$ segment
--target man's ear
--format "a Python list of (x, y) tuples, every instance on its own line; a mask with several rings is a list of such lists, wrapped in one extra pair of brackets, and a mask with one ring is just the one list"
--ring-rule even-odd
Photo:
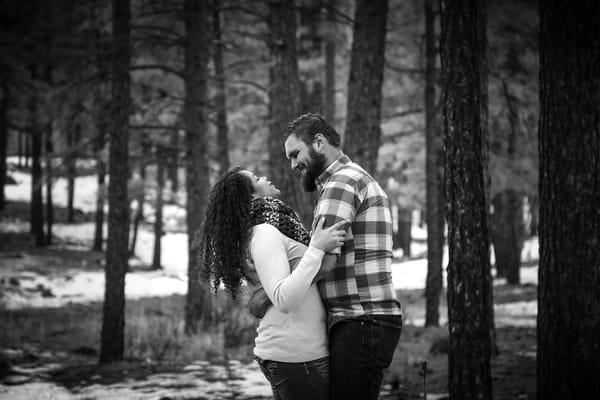
[(316, 133), (314, 137), (313, 142), (313, 146), (316, 151), (320, 151), (320, 152), (324, 151), (325, 145), (329, 143), (328, 142), (324, 135), (320, 133)]

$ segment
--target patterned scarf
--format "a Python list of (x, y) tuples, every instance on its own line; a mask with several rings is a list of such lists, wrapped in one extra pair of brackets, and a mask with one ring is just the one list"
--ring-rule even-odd
[(307, 230), (302, 224), (298, 215), (293, 209), (280, 200), (272, 197), (266, 197), (262, 198), (257, 198), (252, 200), (251, 209), (251, 226), (263, 223), (267, 223), (275, 227), (281, 232), (287, 236), (303, 244), (308, 245), (310, 240), (310, 236)]

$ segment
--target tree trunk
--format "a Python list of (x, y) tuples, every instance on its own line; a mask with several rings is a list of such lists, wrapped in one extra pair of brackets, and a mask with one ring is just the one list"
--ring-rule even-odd
[(136, 182), (135, 193), (137, 202), (137, 206), (132, 225), (132, 237), (129, 252), (130, 256), (134, 256), (139, 226), (144, 217), (145, 188), (146, 174), (146, 165), (147, 161), (150, 156), (150, 143), (148, 142), (147, 135), (143, 133), (142, 137), (140, 161), (139, 162), (139, 182)]
[(104, 208), (106, 193), (105, 174), (106, 176), (106, 166), (101, 154), (101, 147), (97, 152), (96, 164), (97, 172), (97, 189), (96, 200), (95, 223), (95, 227), (93, 247), (93, 251), (102, 251), (103, 247), (103, 236), (104, 214)]
[(78, 143), (81, 136), (81, 126), (79, 122), (77, 122), (72, 126), (67, 126), (67, 136), (68, 156), (66, 157), (67, 183), (67, 223), (75, 223), (74, 212), (74, 200), (75, 188), (76, 168), (77, 156), (74, 148)]
[(7, 171), (7, 152), (8, 128), (8, 114), (10, 99), (10, 90), (5, 72), (2, 70), (0, 74), (2, 94), (2, 99), (0, 103), (0, 210), (4, 210), (6, 205), (5, 190)]
[(410, 248), (411, 242), (411, 216), (412, 210), (404, 208), (398, 207), (398, 213), (397, 218), (398, 230), (396, 236), (397, 247), (403, 249), (403, 257), (407, 259), (411, 257), (411, 252)]
[(171, 189), (172, 198), (175, 198), (175, 194), (178, 192), (179, 186), (179, 129), (174, 129), (170, 141), (169, 159), (168, 176), (171, 183), (170, 189)]
[(325, 40), (325, 73), (324, 102), (325, 118), (335, 126), (335, 112), (336, 108), (335, 93), (336, 52), (336, 33), (335, 10), (337, 4), (337, 0), (328, 0), (327, 5), (326, 20), (325, 27), (327, 28)]
[[(53, 132), (53, 122), (52, 111), (48, 108), (47, 115), (48, 120), (45, 125), (45, 133), (44, 137), (45, 141), (44, 148), (45, 148), (46, 192), (46, 241), (45, 239), (46, 244), (52, 244), (52, 229), (54, 220), (53, 203), (52, 191), (53, 181), (52, 156), (53, 151), (53, 140), (52, 136)], [(46, 84), (51, 87), (52, 83), (52, 67), (46, 66), (45, 77)]]
[(208, 47), (209, 35), (207, 28), (209, 20), (209, 12), (207, 2), (192, 0), (185, 0), (184, 7), (186, 22), (185, 75), (184, 82), (186, 94), (184, 109), (184, 117), (186, 133), (186, 173), (188, 250), (188, 290), (185, 309), (185, 333), (190, 334), (197, 333), (201, 322), (209, 323), (210, 318), (211, 299), (208, 284), (203, 278), (200, 264), (197, 259), (197, 249), (193, 245), (194, 237), (200, 229), (205, 213), (207, 198), (207, 191), (209, 184), (209, 171), (206, 147), (206, 136), (208, 128), (207, 119), (207, 84), (209, 51)]
[(540, 3), (540, 117), (539, 128), (540, 170), (539, 179), (540, 223), (539, 227), (540, 251), (537, 333), (537, 398), (546, 400), (585, 399), (600, 393), (600, 295), (600, 129), (600, 39), (597, 33), (600, 10), (599, 2), (550, 0)]
[(108, 363), (122, 360), (124, 351), (125, 274), (128, 268), (129, 209), (127, 183), (129, 172), (129, 130), (130, 98), (130, 78), (129, 74), (130, 58), (129, 46), (130, 26), (130, 0), (113, 0), (113, 51), (111, 85), (111, 102), (112, 108), (110, 124), (109, 161), (109, 180), (108, 200), (109, 204), (105, 275), (106, 277), (101, 338), (100, 363)]
[(441, 192), (442, 176), (441, 172), (440, 145), (439, 130), (437, 125), (436, 98), (436, 61), (435, 16), (433, 0), (425, 0), (425, 7), (426, 69), (425, 84), (425, 124), (426, 146), (426, 185), (427, 255), (426, 304), (425, 326), (439, 326), (439, 308), (440, 296), (443, 287), (442, 276), (442, 267), (444, 234), (443, 200)]
[(377, 167), (378, 151), (381, 144), (381, 129), (380, 122), (383, 74), (385, 57), (385, 42), (388, 8), (388, 0), (373, 1), (367, 0), (357, 0), (355, 9), (354, 30), (348, 86), (346, 122), (346, 129), (344, 141), (344, 149), (351, 159), (359, 164), (372, 175), (376, 175)]
[(230, 169), (229, 152), (228, 127), (227, 122), (226, 89), (226, 82), (223, 58), (223, 44), (221, 34), (221, 13), (218, 7), (220, 0), (214, 0), (214, 6), (212, 11), (213, 23), (214, 45), (214, 65), (216, 77), (216, 88), (215, 101), (217, 125), (217, 144), (218, 148), (217, 153), (219, 165), (219, 175), (223, 174)]
[(486, 194), (487, 108), (487, 97), (485, 89), (487, 85), (485, 3), (480, 1), (452, 1), (442, 0), (441, 31), (442, 88), (445, 131), (445, 184), (446, 216), (448, 224), (449, 263), (448, 268), (448, 313), (450, 337), (449, 366), (449, 393), (451, 399), (492, 399), (492, 385), (490, 361), (492, 346), (492, 327), (488, 215)]
[(25, 151), (25, 165), (24, 163), (25, 168), (29, 168), (32, 163), (32, 134), (28, 134), (30, 135), (25, 135), (25, 147), (24, 145)]
[[(32, 179), (31, 192), (30, 217), (30, 230), (34, 237), (36, 247), (45, 245), (44, 227), (43, 202), (42, 189), (43, 185), (41, 159), (42, 153), (42, 133), (39, 122), (37, 93), (31, 95), (29, 108), (32, 128), (30, 132), (31, 142), (31, 175)], [(37, 78), (37, 68), (34, 64), (31, 68), (31, 77), (34, 83)]]
[(312, 219), (312, 195), (305, 192), (296, 176), (290, 172), (289, 164), (285, 157), (282, 147), (282, 135), (289, 123), (299, 115), (301, 111), (300, 81), (298, 70), (298, 60), (296, 48), (296, 33), (297, 27), (294, 0), (276, 0), (268, 3), (269, 8), (268, 19), (270, 38), (269, 44), (271, 59), (269, 98), (269, 170), (271, 179), (274, 185), (280, 189), (282, 194), (281, 198), (299, 213), (305, 226), (310, 226)]
[(164, 155), (164, 150), (158, 145), (156, 156), (156, 160), (157, 170), (156, 172), (157, 186), (155, 208), (154, 237), (155, 235), (152, 268), (156, 270), (162, 269), (161, 262), (161, 239), (163, 235), (163, 194), (165, 179), (164, 162), (165, 164)]
[(494, 211), (491, 220), (491, 230), (494, 248), (497, 275), (501, 277), (507, 277), (507, 284), (520, 284), (520, 279), (521, 253), (524, 239), (523, 235), (524, 231), (523, 226), (521, 196), (514, 190), (507, 189), (497, 194), (492, 201)]
[[(496, 262), (496, 268), (498, 276), (507, 277), (507, 284), (520, 284), (520, 257), (524, 239), (524, 231), (522, 207), (522, 196), (514, 190), (507, 189), (495, 196), (493, 200), (493, 214), (491, 220), (491, 230)], [(518, 132), (519, 116), (516, 100), (509, 90), (507, 82), (503, 82), (504, 93), (506, 100), (508, 113), (509, 131), (506, 143), (500, 143), (499, 146), (508, 159), (514, 163), (516, 159), (516, 144)]]

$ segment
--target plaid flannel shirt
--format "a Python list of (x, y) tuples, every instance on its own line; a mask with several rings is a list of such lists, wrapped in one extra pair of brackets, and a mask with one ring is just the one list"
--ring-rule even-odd
[(392, 254), (392, 221), (388, 197), (376, 181), (363, 169), (357, 164), (352, 162), (346, 155), (342, 155), (329, 166), (316, 180), (319, 190), (319, 197), (314, 211), (313, 230), (321, 217), (326, 217), (325, 226), (329, 226), (341, 220), (351, 221), (344, 244), (334, 267), (325, 273), (324, 277), (318, 283), (321, 296), (328, 312), (328, 323), (330, 327), (341, 320), (366, 315), (402, 315), (401, 307), (392, 284), (391, 266)]

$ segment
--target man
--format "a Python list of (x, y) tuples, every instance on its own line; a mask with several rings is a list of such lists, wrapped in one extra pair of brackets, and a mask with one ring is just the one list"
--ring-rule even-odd
[(377, 399), (383, 376), (383, 370), (389, 366), (401, 334), (402, 320), (401, 307), (392, 284), (391, 270), (392, 250), (392, 223), (388, 197), (376, 181), (358, 165), (354, 163), (342, 152), (340, 134), (319, 115), (309, 113), (301, 116), (291, 122), (284, 136), (285, 156), (290, 160), (292, 169), (300, 171), (305, 191), (318, 191), (318, 200), (314, 211), (313, 228), (321, 217), (326, 217), (326, 227), (342, 220), (351, 221), (344, 246), (338, 251), (336, 263), (323, 263), (318, 282), (320, 293), (328, 313), (331, 395), (333, 399)]

